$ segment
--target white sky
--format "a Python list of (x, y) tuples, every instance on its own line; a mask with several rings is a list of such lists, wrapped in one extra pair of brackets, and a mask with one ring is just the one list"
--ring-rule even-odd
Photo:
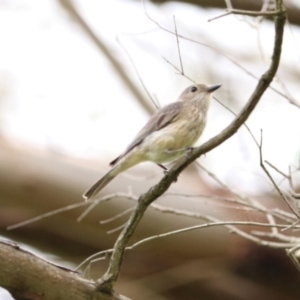
[[(58, 1), (48, 0), (22, 0), (2, 1), (0, 3), (0, 109), (0, 123), (3, 135), (12, 140), (38, 147), (46, 147), (62, 153), (109, 162), (124, 149), (148, 118), (147, 114), (137, 104), (131, 93), (127, 90), (105, 58), (80, 28), (59, 5)], [(186, 86), (190, 85), (189, 81), (175, 74), (174, 69), (163, 60), (162, 56), (179, 66), (175, 38), (160, 30), (145, 34), (133, 36), (120, 35), (124, 33), (141, 33), (157, 27), (146, 18), (139, 1), (117, 1), (75, 0), (76, 5), (83, 17), (104, 42), (109, 46), (117, 58), (128, 68), (128, 72), (142, 90), (138, 80), (126, 56), (115, 41), (117, 34), (134, 60), (148, 89), (163, 105), (174, 101)], [(176, 16), (178, 32), (215, 47), (231, 57), (258, 76), (266, 69), (272, 48), (274, 32), (271, 24), (264, 22), (259, 31), (261, 43), (265, 56), (265, 63), (258, 50), (258, 31), (254, 28), (241, 17), (230, 16), (211, 22), (207, 20), (224, 12), (220, 10), (203, 10), (193, 6), (176, 2), (158, 6), (147, 3), (147, 8), (152, 17), (170, 30), (174, 30), (173, 15)], [(259, 138), (260, 128), (264, 130), (264, 157), (286, 172), (288, 164), (299, 162), (300, 136), (300, 110), (292, 106), (284, 99), (269, 90), (248, 123), (255, 136)], [(189, 76), (199, 82), (222, 83), (222, 88), (216, 94), (217, 98), (237, 111), (247, 100), (256, 84), (254, 80), (230, 62), (210, 49), (180, 40), (183, 63)], [(251, 189), (255, 186), (270, 188), (269, 183), (260, 179), (262, 175), (258, 164), (258, 151), (246, 130), (241, 129), (235, 137), (206, 156), (202, 161), (231, 185), (239, 187), (243, 185)], [(300, 34), (298, 28), (286, 28), (280, 74), (285, 84), (294, 97), (300, 101), (299, 80), (299, 56)], [(232, 120), (232, 116), (217, 104), (213, 102), (209, 116), (209, 123), (201, 141), (205, 141), (220, 131)]]

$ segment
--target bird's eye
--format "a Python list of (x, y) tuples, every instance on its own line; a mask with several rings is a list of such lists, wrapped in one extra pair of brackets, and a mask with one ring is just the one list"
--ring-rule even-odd
[(193, 93), (197, 91), (197, 89), (194, 85), (192, 88), (191, 86), (191, 92), (193, 92)]

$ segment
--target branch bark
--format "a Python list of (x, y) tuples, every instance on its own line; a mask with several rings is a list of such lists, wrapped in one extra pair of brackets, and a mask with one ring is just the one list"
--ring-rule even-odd
[(60, 267), (40, 258), (29, 252), (21, 248), (15, 243), (0, 241), (0, 271), (0, 285), (9, 291), (15, 299), (38, 300), (63, 300), (67, 299), (78, 300), (129, 300), (128, 298), (114, 293), (106, 293), (97, 291), (95, 284), (91, 281), (84, 279), (78, 274), (69, 269)]
[(102, 278), (97, 281), (97, 285), (99, 290), (108, 292), (112, 291), (113, 287), (116, 282), (119, 275), (125, 248), (143, 216), (144, 213), (149, 205), (164, 193), (177, 178), (182, 171), (190, 164), (202, 155), (210, 151), (215, 148), (235, 134), (238, 130), (248, 118), (257, 105), (263, 94), (269, 86), (273, 79), (277, 71), (279, 65), (283, 38), (284, 26), (286, 18), (286, 12), (282, 0), (277, 0), (276, 3), (279, 14), (275, 19), (275, 38), (271, 63), (267, 71), (261, 76), (255, 89), (248, 101), (240, 112), (229, 126), (224, 129), (221, 133), (211, 139), (200, 147), (195, 148), (193, 152), (189, 154), (189, 157), (183, 157), (162, 179), (159, 183), (140, 196), (138, 203), (129, 220), (126, 226), (119, 236), (114, 246), (114, 250), (111, 257), (109, 268)]

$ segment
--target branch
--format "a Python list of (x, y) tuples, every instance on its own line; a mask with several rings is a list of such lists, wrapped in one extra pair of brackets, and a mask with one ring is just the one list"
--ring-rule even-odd
[(264, 164), (262, 149), (262, 143), (263, 139), (262, 130), (261, 132), (261, 139), (259, 149), (260, 161), (260, 165), (272, 183), (278, 193), (285, 202), (290, 209), (298, 219), (298, 220), (300, 219), (300, 215), (295, 208), (291, 205), (289, 201), (285, 195), (278, 186), (275, 181), (271, 175), (268, 171)]
[(278, 69), (280, 59), (284, 28), (286, 17), (285, 10), (281, 0), (277, 0), (277, 8), (281, 13), (275, 18), (275, 39), (271, 63), (269, 69), (261, 76), (253, 93), (244, 107), (231, 124), (219, 134), (201, 146), (193, 150), (189, 155), (182, 158), (178, 162), (162, 179), (158, 184), (151, 188), (144, 194), (141, 195), (135, 209), (131, 215), (128, 222), (115, 243), (113, 252), (111, 256), (109, 267), (105, 274), (96, 283), (99, 289), (103, 291), (110, 292), (117, 280), (122, 262), (125, 249), (130, 238), (133, 234), (148, 206), (165, 192), (185, 168), (199, 157), (215, 148), (235, 134), (247, 119), (255, 108), (261, 97), (272, 81)]
[(225, 13), (213, 18), (209, 19), (208, 21), (210, 22), (219, 18), (227, 16), (231, 14), (252, 16), (253, 17), (263, 16), (268, 17), (275, 16), (280, 14), (280, 11), (274, 10), (276, 11), (253, 11), (243, 10), (231, 9), (227, 9)]
[(279, 10), (269, 11), (250, 11), (246, 10), (230, 9), (226, 9), (227, 13), (231, 14), (244, 15), (256, 17), (259, 16), (267, 16), (265, 17), (275, 16), (280, 14), (280, 12)]
[(217, 221), (217, 219), (208, 216), (205, 218), (216, 220), (209, 223), (202, 224), (176, 230), (164, 233), (149, 237), (137, 242), (127, 249), (129, 250), (142, 244), (156, 239), (170, 236), (185, 232), (199, 229), (219, 226), (223, 226), (229, 228), (233, 232), (247, 239), (260, 245), (268, 246), (274, 248), (284, 248), (282, 249), (290, 248), (295, 246), (295, 242), (291, 242), (283, 243), (264, 240), (257, 238), (252, 235), (237, 228), (236, 226), (255, 226), (272, 228), (273, 227), (280, 228), (284, 228), (287, 226), (280, 224), (272, 225), (268, 223), (255, 222), (241, 221)]
[(112, 293), (103, 293), (97, 290), (95, 284), (91, 281), (84, 279), (77, 273), (66, 268), (59, 267), (47, 261), (40, 258), (29, 252), (22, 249), (15, 243), (8, 242), (0, 240), (0, 269), (0, 286), (8, 290), (15, 299), (53, 300), (63, 300), (67, 299), (78, 300), (129, 300), (128, 298)]

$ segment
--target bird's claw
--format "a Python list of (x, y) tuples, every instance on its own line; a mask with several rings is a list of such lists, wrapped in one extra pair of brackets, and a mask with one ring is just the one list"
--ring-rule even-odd
[[(169, 169), (164, 166), (163, 165), (164, 172), (163, 170), (164, 175), (167, 175), (169, 173)], [(172, 182), (177, 182), (177, 177), (176, 179)], [(158, 165), (161, 166), (162, 168), (162, 165)]]
[(187, 149), (186, 147), (185, 157), (189, 159), (190, 158), (190, 154), (193, 152), (194, 148), (195, 147), (188, 147)]

